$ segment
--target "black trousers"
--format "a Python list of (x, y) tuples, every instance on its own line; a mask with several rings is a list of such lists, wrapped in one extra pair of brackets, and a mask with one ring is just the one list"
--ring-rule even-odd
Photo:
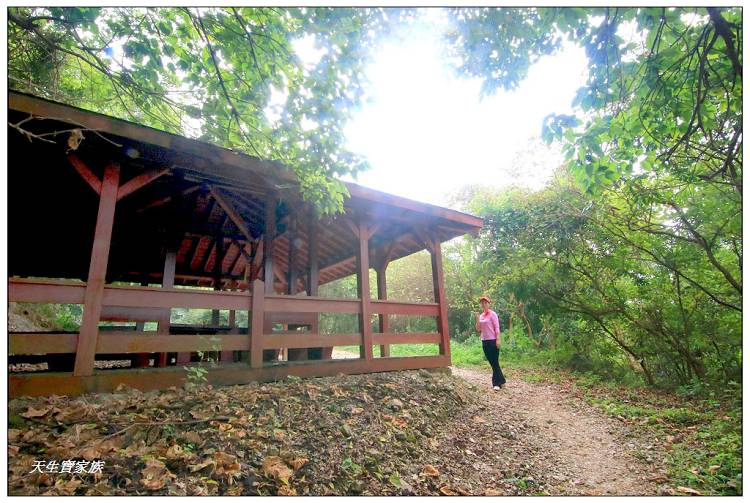
[(482, 343), (485, 356), (491, 366), (493, 371), (492, 378), (492, 386), (498, 386), (503, 385), (506, 381), (502, 371), (499, 365), (499, 350), (496, 345), (496, 340), (483, 340)]

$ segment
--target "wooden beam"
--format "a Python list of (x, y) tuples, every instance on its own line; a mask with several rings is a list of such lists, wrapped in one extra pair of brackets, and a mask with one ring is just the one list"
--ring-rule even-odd
[[(136, 213), (140, 213), (149, 209), (161, 206), (171, 201), (174, 196), (168, 196), (163, 198), (156, 200), (136, 210)], [(185, 196), (200, 189), (200, 185), (196, 185), (186, 189), (182, 191), (182, 195)]]
[(45, 303), (60, 304), (83, 304), (85, 295), (86, 285), (81, 283), (75, 283), (67, 281), (54, 280), (30, 279), (8, 278), (8, 302), (15, 302)]
[(8, 108), (43, 117), (62, 117), (78, 126), (95, 130), (102, 134), (112, 134), (167, 149), (185, 156), (198, 171), (209, 172), (223, 177), (242, 186), (247, 186), (248, 174), (252, 174), (260, 181), (270, 185), (278, 179), (295, 185), (299, 182), (293, 172), (285, 168), (281, 163), (260, 159), (206, 143), (187, 138), (82, 109), (15, 92), (8, 92)]
[(226, 198), (221, 193), (219, 189), (211, 186), (209, 189), (210, 193), (224, 211), (243, 235), (250, 241), (254, 241), (255, 239), (250, 232), (241, 216)]
[(101, 194), (102, 182), (76, 154), (71, 154), (67, 156), (69, 161), (80, 175), (99, 196)]
[(117, 197), (118, 201), (124, 198), (160, 177), (170, 172), (170, 168), (160, 169), (150, 170), (133, 178), (119, 187)]
[(265, 308), (267, 312), (304, 313), (360, 313), (360, 300), (346, 299), (319, 297), (296, 296), (282, 295), (267, 295), (265, 297)]
[(431, 255), (432, 272), (434, 293), (435, 299), (439, 306), (439, 315), (437, 320), (438, 330), (441, 336), (440, 349), (440, 354), (446, 357), (450, 362), (450, 338), (447, 309), (447, 301), (444, 286), (444, 275), (443, 271), (441, 247), (439, 242), (435, 241), (432, 246)]
[(117, 192), (119, 184), (120, 166), (114, 163), (109, 163), (105, 169), (101, 189), (99, 204), (86, 289), (84, 296), (84, 305), (79, 339), (78, 337), (74, 372), (75, 376), (90, 376), (93, 372), (98, 332), (98, 325), (100, 320), (110, 246), (115, 213)]
[(417, 241), (423, 246), (430, 252), (432, 253), (434, 246), (435, 240), (430, 236), (429, 232), (425, 227), (414, 225), (412, 227), (414, 234), (417, 238)]
[(360, 347), (360, 357), (368, 361), (373, 359), (371, 322), (370, 317), (371, 312), (370, 305), (369, 270), (369, 234), (367, 226), (364, 222), (360, 221), (359, 226), (360, 231), (356, 256), (357, 270), (358, 295), (361, 303), (359, 320), (360, 330), (362, 337), (362, 344)]
[(377, 222), (370, 224), (367, 231), (368, 235), (368, 239), (371, 239), (375, 234), (381, 227), (381, 224)]
[(13, 355), (33, 354), (56, 353), (72, 353), (76, 351), (79, 334), (57, 333), (18, 333), (10, 332), (8, 339), (8, 354)]
[[(323, 266), (320, 271), (321, 276), (332, 270), (347, 264), (351, 262), (355, 258), (355, 254), (347, 256), (340, 256), (336, 258), (330, 263)], [(396, 237), (386, 245), (383, 245), (383, 249), (388, 251), (384, 255), (388, 258), (387, 262), (391, 262), (397, 243), (406, 238), (413, 236), (413, 231), (409, 231)]]
[(110, 306), (104, 305), (99, 319), (106, 321), (135, 321), (140, 322), (153, 321), (157, 321), (163, 316), (163, 309), (148, 307), (132, 307)]
[(439, 305), (436, 303), (411, 303), (395, 301), (381, 300), (371, 300), (370, 307), (372, 313), (397, 315), (418, 316), (439, 316)]
[(441, 343), (441, 336), (438, 332), (426, 333), (373, 333), (373, 343), (388, 346), (388, 344), (406, 344), (429, 343)]
[(481, 228), (483, 224), (482, 219), (468, 214), (434, 205), (411, 200), (406, 198), (382, 192), (352, 183), (347, 182), (346, 185), (352, 199), (373, 202), (386, 207), (395, 207), (403, 209), (413, 213), (419, 213), (446, 220), (450, 222)]
[(317, 313), (278, 312), (274, 312), (266, 310), (265, 313), (265, 322), (273, 325), (274, 323), (298, 325), (313, 325), (313, 320), (317, 320)]
[[(8, 378), (9, 396), (12, 398), (24, 396), (67, 395), (73, 396), (88, 393), (112, 392), (121, 384), (144, 391), (184, 386), (187, 381), (187, 371), (181, 367), (169, 367), (157, 369), (133, 369), (109, 370), (86, 377), (54, 372), (32, 373), (26, 375), (10, 374)], [(215, 386), (224, 386), (242, 384), (255, 381), (267, 382), (280, 380), (288, 376), (309, 377), (335, 376), (341, 373), (348, 374), (395, 371), (411, 369), (448, 367), (451, 363), (448, 359), (440, 355), (434, 356), (377, 358), (377, 360), (366, 361), (359, 359), (312, 361), (253, 368), (241, 363), (222, 365), (215, 368), (207, 368), (207, 382)]]
[(196, 271), (202, 275), (206, 273), (206, 267), (210, 259), (211, 254), (213, 253), (216, 246), (216, 241), (217, 241), (216, 237), (212, 237), (203, 257)]
[(332, 334), (330, 335), (307, 332), (276, 332), (269, 334), (264, 334), (263, 348), (268, 349), (284, 348), (293, 349), (303, 349), (327, 346), (331, 347), (338, 346), (356, 345), (360, 343), (361, 338), (361, 334)]
[(177, 307), (200, 309), (247, 309), (246, 292), (216, 292), (204, 290), (186, 289), (172, 289), (156, 287), (114, 286), (110, 285), (105, 288), (103, 300), (104, 305), (117, 306), (170, 308)]
[(229, 252), (233, 244), (237, 246), (238, 250), (238, 253), (232, 261), (228, 268), (227, 275), (229, 277), (233, 276), (233, 272), (236, 267), (239, 260), (244, 255), (249, 255), (245, 251), (242, 246), (239, 245), (236, 240), (232, 240), (227, 248), (227, 256), (229, 256)]
[(96, 352), (103, 353), (154, 353), (165, 354), (169, 352), (176, 352), (181, 354), (199, 351), (223, 351), (246, 350), (249, 342), (249, 335), (222, 334), (218, 335), (187, 334), (160, 336), (151, 332), (130, 333), (126, 332), (101, 332)]
[(358, 239), (360, 235), (360, 228), (358, 224), (346, 216), (344, 216), (343, 221), (346, 225), (351, 231), (354, 236)]

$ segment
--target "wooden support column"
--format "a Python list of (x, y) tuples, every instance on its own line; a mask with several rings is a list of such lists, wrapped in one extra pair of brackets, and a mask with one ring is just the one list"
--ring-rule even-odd
[[(131, 356), (131, 366), (138, 368), (149, 367), (149, 353), (139, 353)], [(136, 324), (136, 331), (141, 332), (145, 330), (145, 322), (139, 320)], [(148, 281), (142, 281), (140, 286), (148, 286)]]
[[(387, 300), (387, 295), (386, 272), (388, 262), (386, 262), (376, 269), (377, 277), (377, 291), (379, 300)], [(389, 314), (379, 314), (379, 332), (385, 334), (389, 332)], [(380, 357), (386, 357), (390, 356), (390, 348), (388, 344), (380, 344)]]
[(263, 365), (263, 340), (265, 320), (264, 309), (265, 287), (262, 281), (257, 279), (252, 282), (252, 297), (251, 312), (249, 313), (250, 327), (250, 364), (251, 368), (261, 368)]
[(450, 361), (450, 336), (448, 323), (447, 304), (444, 285), (444, 277), (442, 261), (441, 245), (439, 241), (433, 240), (430, 248), (433, 282), (435, 301), (439, 306), (439, 315), (437, 319), (438, 331), (441, 335), (440, 350), (440, 354), (447, 357)]
[[(174, 288), (176, 264), (176, 252), (172, 251), (168, 251), (165, 255), (165, 261), (162, 282), (162, 288)], [(171, 320), (171, 309), (166, 308), (158, 321), (157, 328), (157, 334), (160, 336), (169, 336)], [(167, 353), (159, 353), (154, 366), (163, 367), (167, 365)]]
[(268, 198), (266, 202), (265, 227), (264, 244), (264, 281), (266, 293), (274, 294), (274, 258), (273, 253), (276, 229), (276, 198)]
[[(294, 243), (298, 236), (297, 229), (297, 222), (295, 218), (290, 217), (289, 228), (287, 235), (289, 244), (288, 249), (288, 253), (287, 290), (287, 294), (292, 296), (297, 294), (298, 282), (297, 265), (296, 260), (298, 252)], [(301, 361), (307, 359), (308, 353), (308, 349), (292, 348), (284, 348), (283, 351), (285, 354), (287, 361)], [(296, 330), (298, 325), (287, 326), (287, 330)]]
[[(266, 294), (276, 294), (274, 286), (275, 279), (274, 248), (276, 233), (276, 211), (277, 201), (276, 197), (272, 196), (267, 198), (266, 202), (265, 223), (265, 232), (263, 241), (264, 249), (263, 247), (264, 286)], [(274, 349), (268, 349), (263, 351), (264, 356), (263, 361), (274, 361), (278, 359), (278, 350)], [(263, 333), (271, 333), (273, 324), (269, 321), (262, 322), (263, 327)]]
[(110, 246), (115, 213), (116, 202), (120, 173), (120, 166), (112, 162), (105, 168), (101, 188), (99, 205), (86, 288), (84, 296), (84, 305), (81, 328), (77, 343), (74, 376), (89, 376), (93, 374), (95, 355), (98, 336), (98, 325), (100, 320)]
[[(309, 296), (318, 296), (320, 279), (319, 260), (319, 230), (315, 216), (311, 214), (308, 224), (308, 262), (307, 291)], [(308, 359), (317, 359), (328, 360), (332, 358), (333, 346), (308, 349)], [(314, 334), (319, 334), (319, 313), (314, 313), (310, 331)]]
[(359, 323), (362, 336), (362, 344), (360, 348), (360, 357), (369, 360), (373, 360), (372, 341), (372, 333), (370, 319), (371, 312), (370, 299), (369, 274), (369, 244), (370, 230), (364, 221), (360, 220), (357, 227), (358, 233), (358, 243), (356, 256), (358, 292), (361, 302), (361, 307)]
[[(220, 291), (222, 288), (221, 278), (224, 249), (223, 237), (220, 228), (216, 234), (215, 241), (216, 245), (215, 250), (215, 258), (213, 266), (213, 273), (214, 291)], [(220, 323), (220, 311), (217, 309), (212, 309), (212, 326), (218, 327)]]

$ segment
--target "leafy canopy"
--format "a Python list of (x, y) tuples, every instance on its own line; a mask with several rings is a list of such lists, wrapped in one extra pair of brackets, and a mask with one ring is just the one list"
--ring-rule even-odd
[(573, 116), (549, 115), (542, 129), (545, 141), (560, 140), (570, 166), (580, 183), (592, 194), (639, 170), (655, 173), (668, 173), (686, 179), (720, 179), (741, 193), (742, 95), (742, 15), (741, 8), (513, 8), (453, 9), (455, 28), (447, 38), (459, 62), (456, 69), (460, 74), (483, 78), (483, 93), (516, 87), (531, 65), (542, 56), (560, 51), (565, 41), (584, 46), (589, 62), (587, 81), (574, 100), (576, 111)]
[[(278, 160), (293, 168), (301, 182), (302, 194), (327, 214), (341, 209), (346, 188), (334, 178), (366, 169), (364, 160), (345, 149), (343, 129), (351, 110), (361, 101), (366, 88), (362, 70), (379, 35), (400, 15), (398, 10), (309, 8), (100, 8), (9, 8), (9, 82), (13, 88), (179, 134), (187, 134), (259, 157)], [(295, 52), (293, 41), (311, 36), (320, 55), (318, 62), (304, 63)], [(275, 103), (279, 105), (268, 118), (265, 111)]]

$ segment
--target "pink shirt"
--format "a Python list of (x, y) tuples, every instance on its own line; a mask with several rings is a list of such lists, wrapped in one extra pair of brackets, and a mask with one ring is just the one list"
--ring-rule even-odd
[(481, 340), (493, 340), (497, 338), (500, 332), (499, 321), (497, 314), (493, 311), (489, 310), (486, 315), (484, 312), (480, 314), (477, 328), (480, 332)]

